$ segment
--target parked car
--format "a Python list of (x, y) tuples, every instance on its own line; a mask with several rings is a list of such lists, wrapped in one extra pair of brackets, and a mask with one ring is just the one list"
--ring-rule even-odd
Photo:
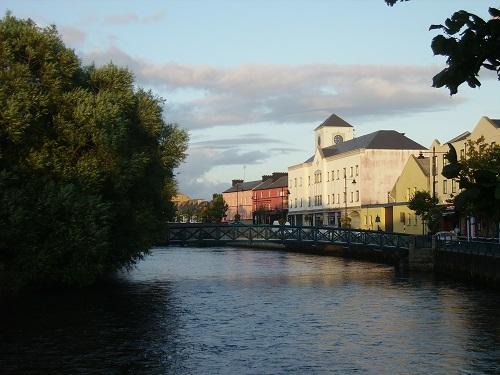
[(435, 233), (435, 236), (438, 240), (447, 242), (454, 241), (458, 240), (456, 233), (451, 231), (443, 231)]

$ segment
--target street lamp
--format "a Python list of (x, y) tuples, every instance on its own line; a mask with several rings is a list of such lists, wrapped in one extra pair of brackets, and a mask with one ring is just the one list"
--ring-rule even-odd
[(286, 192), (287, 196), (287, 198), (290, 193), (288, 189), (284, 190), (284, 187), (281, 187), (281, 212), (283, 217), (283, 221), (286, 222), (286, 218), (284, 212), (284, 198)]
[(423, 154), (425, 153), (428, 154), (432, 154), (432, 172), (431, 170), (433, 180), (432, 187), (432, 196), (435, 200), (436, 196), (436, 173), (437, 175), (436, 166), (436, 154), (447, 154), (447, 152), (436, 152), (435, 147), (433, 147), (431, 152), (426, 152), (420, 151), (418, 156), (417, 159), (423, 159), (425, 158)]
[(346, 225), (347, 223), (347, 182), (348, 180), (352, 181), (353, 186), (354, 185), (357, 183), (355, 179), (348, 179), (346, 175), (344, 175), (344, 193), (345, 211), (345, 216), (344, 220), (346, 220)]
[(235, 221), (239, 221), (240, 216), (239, 215), (239, 195), (238, 197), (239, 191), (239, 183), (236, 183), (236, 196), (237, 200), (236, 205), (236, 210)]

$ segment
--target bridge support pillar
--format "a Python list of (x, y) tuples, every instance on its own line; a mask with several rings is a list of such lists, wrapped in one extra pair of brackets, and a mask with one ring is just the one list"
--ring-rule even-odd
[(433, 237), (432, 248), (417, 248), (415, 242), (415, 237), (411, 237), (409, 245), (408, 260), (409, 271), (421, 271), (426, 272), (433, 271), (435, 263), (436, 255), (436, 247), (435, 240)]

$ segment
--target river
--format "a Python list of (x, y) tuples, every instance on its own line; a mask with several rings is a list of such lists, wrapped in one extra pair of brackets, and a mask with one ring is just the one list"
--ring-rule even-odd
[(5, 374), (238, 374), (500, 374), (500, 300), (496, 291), (475, 288), (461, 283), (418, 276), (399, 275), (389, 266), (331, 257), (271, 251), (230, 248), (179, 248), (155, 248), (151, 255), (129, 272), (123, 272), (104, 284), (78, 292), (40, 292), (26, 294), (0, 301), (0, 373)]

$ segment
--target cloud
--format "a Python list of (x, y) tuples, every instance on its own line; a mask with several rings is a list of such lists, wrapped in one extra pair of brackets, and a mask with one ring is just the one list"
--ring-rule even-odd
[[(177, 178), (179, 185), (181, 191), (193, 197), (209, 198), (208, 194), (212, 192), (221, 192), (228, 188), (228, 182), (213, 181), (210, 177), (210, 171), (219, 166), (260, 164), (272, 157), (272, 153), (257, 151), (243, 151), (233, 148), (223, 150), (207, 147), (197, 147), (189, 149), (189, 154), (185, 162), (178, 170)], [(227, 181), (231, 180), (230, 176)]]
[(104, 18), (104, 23), (108, 24), (121, 25), (136, 23), (146, 24), (149, 23), (155, 23), (164, 20), (167, 14), (163, 11), (159, 11), (146, 16), (140, 16), (133, 12), (111, 15)]
[(64, 42), (70, 45), (77, 45), (81, 44), (85, 41), (86, 37), (86, 35), (84, 32), (77, 28), (69, 26), (64, 26), (58, 29)]
[(176, 93), (188, 90), (198, 93), (189, 100), (169, 101), (168, 110), (169, 120), (175, 121), (190, 129), (200, 129), (217, 126), (268, 123), (286, 124), (322, 121), (332, 113), (336, 113), (350, 120), (365, 117), (384, 117), (418, 112), (437, 111), (461, 103), (462, 98), (450, 98), (447, 91), (431, 88), (431, 78), (440, 69), (432, 66), (408, 65), (347, 65), (329, 64), (283, 65), (249, 64), (226, 68), (204, 65), (189, 65), (174, 63), (153, 63), (132, 57), (114, 46), (104, 50), (96, 50), (85, 57), (98, 63), (112, 61), (118, 64), (128, 66), (135, 74), (140, 84), (169, 92), (174, 98)]
[(248, 145), (275, 144), (286, 144), (283, 141), (275, 139), (262, 136), (258, 134), (245, 134), (240, 137), (222, 139), (210, 140), (193, 142), (189, 145), (194, 148), (207, 148), (214, 149), (223, 149), (234, 148), (235, 146)]

